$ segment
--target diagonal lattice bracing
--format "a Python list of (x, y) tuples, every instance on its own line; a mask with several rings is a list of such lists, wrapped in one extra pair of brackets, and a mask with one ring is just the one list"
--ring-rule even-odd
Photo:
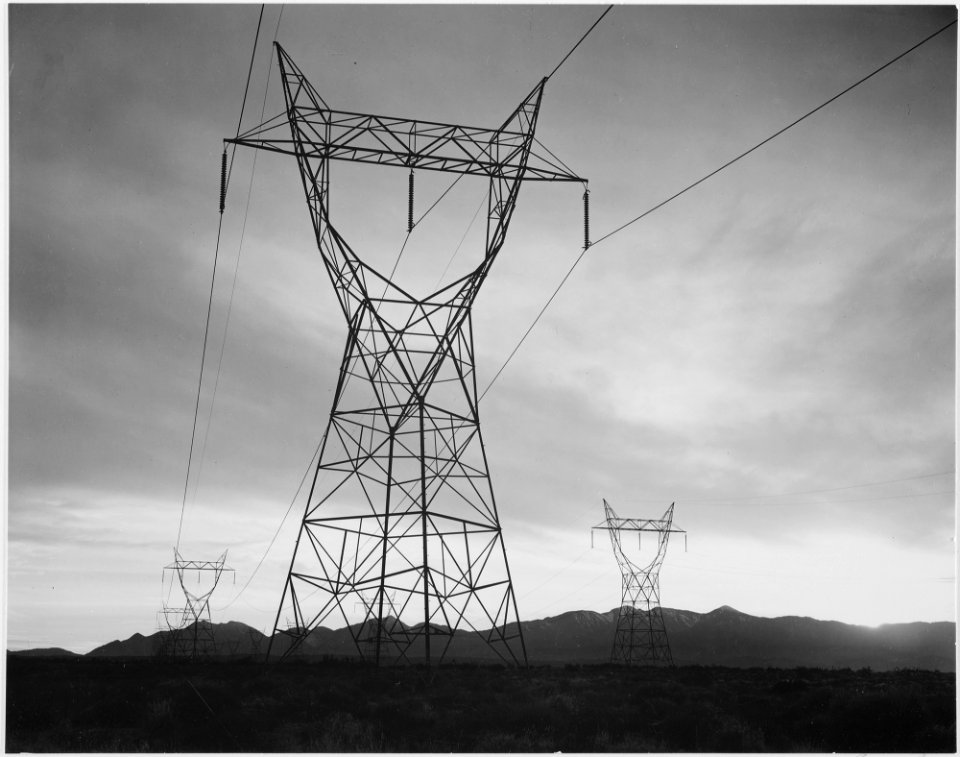
[[(622, 598), (611, 656), (612, 661), (630, 664), (673, 664), (660, 602), (659, 573), (665, 556), (670, 533), (686, 533), (673, 527), (673, 503), (660, 519), (627, 519), (618, 517), (608, 502), (604, 499), (605, 520), (593, 529), (608, 531), (616, 560), (622, 575)], [(657, 550), (650, 562), (642, 566), (636, 564), (628, 558), (623, 548), (622, 535), (634, 532), (641, 538), (644, 531), (657, 534)]]
[[(498, 128), (482, 128), (332, 110), (278, 44), (278, 58), (287, 111), (229, 142), (296, 157), (319, 250), (348, 329), (332, 410), (276, 619), (271, 653), (294, 654), (320, 625), (348, 625), (359, 655), (374, 661), (439, 661), (478, 654), (478, 647), (506, 662), (525, 663), (526, 653), (479, 421), (471, 310), (480, 288), (504, 242), (522, 181), (584, 181), (532, 151), (544, 80), (540, 82)], [(332, 160), (464, 174), (487, 182), (486, 232), (481, 260), (472, 271), (424, 297), (416, 297), (361, 259), (330, 221), (328, 195)]]

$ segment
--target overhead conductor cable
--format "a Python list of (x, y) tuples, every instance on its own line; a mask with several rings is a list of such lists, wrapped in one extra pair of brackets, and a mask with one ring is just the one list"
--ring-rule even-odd
[[(600, 237), (591, 244), (595, 246), (663, 207), (765, 145), (840, 98), (958, 23), (955, 19), (861, 78), (838, 93), (774, 133), (689, 185), (625, 223)], [(538, 322), (585, 255), (589, 247), (584, 247), (530, 325), (479, 397), (478, 402), (486, 395)], [(554, 73), (566, 59), (565, 57), (553, 72)]]
[[(223, 225), (223, 211), (225, 207), (225, 200), (227, 177), (225, 169), (226, 153), (221, 159), (221, 185), (220, 216), (215, 247), (213, 265), (201, 356), (198, 384), (190, 442), (183, 495), (177, 533), (176, 548), (179, 549), (182, 535), (185, 511), (197, 429), (198, 418), (211, 316), (220, 244)], [(243, 116), (260, 29), (264, 8), (262, 4), (251, 58), (237, 130), (238, 135)]]

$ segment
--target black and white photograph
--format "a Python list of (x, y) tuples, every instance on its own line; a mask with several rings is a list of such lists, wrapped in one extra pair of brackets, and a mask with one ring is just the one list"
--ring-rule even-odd
[(956, 753), (956, 408), (957, 8), (953, 5), (742, 5), (441, 3), (141, 4), (7, 4), (7, 319), (3, 744), (6, 752)]

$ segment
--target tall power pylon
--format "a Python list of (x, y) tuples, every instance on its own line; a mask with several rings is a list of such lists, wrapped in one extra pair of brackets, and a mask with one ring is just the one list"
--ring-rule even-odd
[[(276, 46), (287, 112), (226, 142), (296, 157), (318, 247), (349, 329), (332, 409), (275, 622), (270, 654), (291, 655), (323, 621), (346, 622), (360, 656), (373, 661), (441, 661), (463, 653), (457, 641), (485, 642), (504, 662), (525, 663), (526, 657), (512, 582), (480, 428), (470, 309), (505, 239), (523, 181), (585, 181), (535, 154), (532, 149), (545, 78), (498, 128), (474, 127), (331, 110), (280, 45)], [(332, 161), (344, 161), (480, 177), (489, 182), (484, 257), (473, 271), (423, 298), (413, 296), (363, 260), (332, 224), (328, 199)], [(274, 645), (278, 633), (288, 637), (289, 643)]]
[[(673, 664), (669, 643), (660, 604), (659, 573), (665, 556), (670, 533), (687, 533), (672, 526), (674, 505), (670, 505), (662, 517), (656, 520), (627, 519), (619, 518), (604, 498), (605, 520), (593, 528), (608, 531), (616, 560), (622, 575), (622, 596), (611, 656), (611, 661), (632, 664)], [(621, 539), (623, 532), (637, 532), (640, 540), (643, 532), (657, 533), (657, 551), (647, 566), (638, 566), (625, 555)]]
[[(210, 609), (210, 600), (224, 572), (234, 572), (226, 563), (226, 551), (214, 561), (185, 560), (175, 547), (174, 561), (163, 569), (164, 581), (168, 572), (177, 579), (184, 596), (185, 603), (183, 607), (170, 607), (165, 602), (159, 614), (159, 630), (166, 633), (161, 651), (161, 656), (196, 659), (216, 654), (216, 645)], [(196, 575), (196, 586), (187, 578)]]

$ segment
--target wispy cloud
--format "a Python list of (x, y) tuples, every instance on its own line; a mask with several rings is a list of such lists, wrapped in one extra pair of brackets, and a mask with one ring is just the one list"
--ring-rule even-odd
[[(851, 620), (947, 617), (953, 607), (952, 568), (954, 434), (956, 37), (951, 31), (710, 181), (590, 250), (481, 404), (485, 446), (523, 612), (535, 615), (583, 607), (608, 610), (618, 599), (609, 554), (585, 548), (605, 496), (631, 515), (658, 515), (672, 500), (696, 547), (671, 553), (671, 605), (703, 610), (725, 603), (760, 614), (793, 612)], [(181, 512), (218, 222), (219, 154), (236, 121), (257, 12), (206, 6), (19, 6), (10, 9), (10, 269), (9, 634), (27, 645), (94, 646), (117, 634), (150, 631)], [(946, 22), (952, 7), (618, 7), (546, 89), (538, 135), (542, 142), (590, 180), (593, 239), (635, 217), (805, 112)], [(284, 157), (237, 152), (224, 216), (182, 546), (195, 557), (230, 550), (241, 587), (262, 558), (326, 425), (346, 329), (318, 255), (294, 164)], [(595, 19), (595, 8), (322, 6), (285, 7), (280, 39), (335, 107), (482, 125), (499, 121)], [(576, 258), (582, 238), (581, 186), (524, 186), (506, 245), (478, 299), (473, 321), (481, 391), (493, 377)], [(364, 257), (388, 272), (405, 239), (406, 176), (401, 172), (335, 165), (330, 212)], [(482, 182), (463, 181), (415, 231), (398, 268), (398, 282), (419, 291), (431, 288), (463, 237), (450, 277), (476, 265), (483, 240)], [(302, 509), (302, 492), (257, 577), (227, 612), (270, 625)], [(258, 119), (267, 75), (268, 39), (261, 38), (244, 124)], [(423, 212), (450, 182), (418, 172), (415, 208)], [(882, 587), (917, 580), (893, 610)], [(268, 116), (283, 108), (275, 77), (265, 102)]]

